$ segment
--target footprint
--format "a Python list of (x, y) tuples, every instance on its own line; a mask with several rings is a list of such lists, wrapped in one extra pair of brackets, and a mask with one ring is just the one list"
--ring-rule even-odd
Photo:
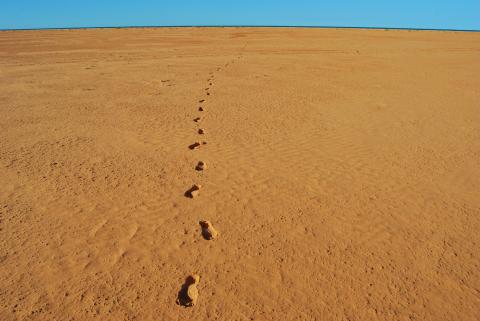
[(218, 233), (211, 223), (208, 221), (201, 221), (199, 222), (202, 229), (202, 236), (207, 240), (213, 240), (217, 238), (218, 237)]
[(188, 146), (189, 149), (193, 150), (200, 147), (201, 145), (201, 143), (197, 142), (194, 143)]
[(200, 101), (199, 99), (199, 103), (201, 103), (205, 102), (205, 99), (201, 99)]
[(207, 91), (211, 88), (205, 88), (205, 91)]
[(98, 231), (105, 226), (108, 221), (109, 220), (104, 219), (98, 224), (90, 231), (90, 237), (95, 237)]
[(208, 92), (205, 94), (208, 96), (211, 94)]
[(197, 117), (193, 119), (194, 122), (198, 122), (202, 119), (199, 117)]
[(197, 302), (199, 294), (198, 292), (197, 285), (199, 283), (200, 277), (195, 274), (188, 276), (181, 288), (178, 294), (177, 300), (177, 304), (186, 307), (193, 307)]
[(198, 129), (198, 134), (202, 135), (205, 134), (205, 130), (203, 129)]
[(198, 110), (200, 111), (204, 111), (203, 107), (200, 106)]
[(199, 161), (195, 168), (198, 171), (202, 171), (206, 169), (207, 167), (206, 163), (202, 161)]
[(190, 189), (186, 191), (184, 195), (189, 198), (193, 198), (197, 197), (202, 186), (200, 185), (194, 184)]

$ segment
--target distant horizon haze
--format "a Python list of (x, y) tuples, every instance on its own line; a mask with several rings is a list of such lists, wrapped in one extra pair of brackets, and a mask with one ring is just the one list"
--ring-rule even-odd
[(121, 0), (117, 1), (107, 0), (100, 2), (91, 0), (63, 2), (56, 0), (48, 0), (40, 2), (31, 0), (19, 0), (2, 4), (0, 14), (0, 29), (90, 28), (119, 27), (154, 27), (207, 26), (318, 27), (370, 28), (417, 29), (480, 30), (480, 1), (463, 0), (455, 1), (433, 1), (429, 0), (417, 1), (412, 0), (387, 2), (376, 0), (360, 2), (351, 0), (343, 1), (317, 1), (309, 0), (287, 1), (223, 1), (213, 0), (206, 3), (191, 0), (171, 2), (146, 0), (134, 1)]

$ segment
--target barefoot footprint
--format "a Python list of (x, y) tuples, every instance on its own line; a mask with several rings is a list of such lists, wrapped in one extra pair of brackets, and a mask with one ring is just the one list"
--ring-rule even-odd
[(211, 223), (212, 222), (206, 221), (201, 221), (199, 222), (202, 229), (202, 236), (207, 240), (213, 240), (217, 238), (218, 237), (218, 233)]
[(178, 294), (176, 303), (185, 307), (192, 307), (196, 305), (198, 300), (199, 293), (198, 292), (197, 285), (200, 281), (200, 277), (195, 274), (188, 276), (185, 282)]
[(202, 171), (208, 168), (207, 167), (207, 166), (205, 162), (201, 161), (199, 161), (195, 168), (198, 171)]
[(192, 199), (198, 196), (199, 194), (199, 192), (202, 186), (200, 185), (194, 184), (190, 189), (185, 192), (185, 196)]
[(196, 142), (188, 146), (189, 148), (189, 149), (193, 150), (200, 147), (201, 145), (201, 143), (200, 142)]

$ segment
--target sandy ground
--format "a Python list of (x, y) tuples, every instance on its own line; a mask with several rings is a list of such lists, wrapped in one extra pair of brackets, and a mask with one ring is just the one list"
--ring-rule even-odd
[[(0, 32), (0, 320), (452, 320), (480, 320), (480, 33), (413, 31), (309, 29), (200, 28), (164, 29), (65, 30)], [(175, 302), (187, 276), (198, 273), (198, 300), (193, 308), (180, 306)], [(215, 240), (204, 240), (200, 220), (209, 220), (219, 234)], [(194, 183), (203, 186), (193, 200), (184, 194)], [(200, 160), (208, 166), (201, 172), (194, 168)], [(206, 141), (196, 149), (189, 149), (190, 144)]]

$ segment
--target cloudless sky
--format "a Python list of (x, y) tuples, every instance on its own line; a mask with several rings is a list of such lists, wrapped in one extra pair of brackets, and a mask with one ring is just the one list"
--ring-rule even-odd
[(275, 25), (322, 26), (379, 27), (454, 29), (473, 29), (480, 30), (480, 0), (336, 0), (327, 1), (317, 0), (206, 0), (201, 1), (187, 0), (62, 0), (0, 0), (0, 29), (86, 27), (186, 25)]

